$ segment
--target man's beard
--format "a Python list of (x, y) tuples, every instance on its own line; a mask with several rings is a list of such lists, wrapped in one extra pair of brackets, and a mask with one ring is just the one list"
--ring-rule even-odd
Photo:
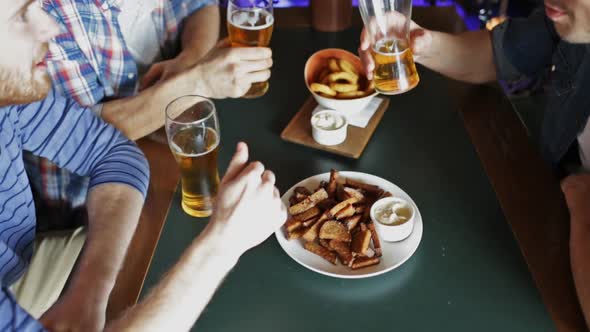
[(40, 74), (32, 67), (30, 75), (24, 75), (20, 72), (11, 72), (5, 69), (0, 68), (0, 106), (19, 104), (26, 104), (41, 100), (46, 97), (51, 87), (51, 82), (47, 73)]

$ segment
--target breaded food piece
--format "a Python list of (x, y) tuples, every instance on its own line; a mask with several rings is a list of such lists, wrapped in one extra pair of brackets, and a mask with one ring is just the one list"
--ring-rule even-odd
[(359, 79), (358, 75), (353, 74), (348, 72), (341, 71), (339, 72), (333, 72), (332, 74), (328, 75), (328, 79), (330, 83), (336, 83), (344, 81), (350, 84), (356, 85), (357, 88), (353, 90), (358, 90), (358, 79)]
[(292, 231), (288, 231), (286, 232), (286, 236), (289, 241), (300, 238), (304, 235), (308, 228), (302, 227)]
[(321, 209), (317, 207), (314, 207), (300, 214), (294, 215), (293, 218), (301, 221), (305, 221), (314, 218), (318, 216), (322, 213)]
[(352, 63), (344, 59), (340, 59), (339, 62), (340, 69), (344, 71), (355, 75), (358, 76), (358, 72)]
[(303, 235), (303, 237), (306, 241), (311, 242), (315, 241), (318, 237), (319, 233), (319, 231), (324, 222), (325, 221), (317, 221), (317, 222), (307, 229), (307, 230)]
[(294, 218), (289, 218), (285, 223), (284, 225), (286, 230), (290, 232), (295, 230), (303, 226), (303, 222)]
[(317, 222), (319, 221), (320, 217), (318, 216), (319, 217), (312, 218), (302, 222), (304, 227), (309, 227), (313, 225)]
[(357, 202), (360, 203), (367, 201), (365, 196), (360, 190), (349, 187), (344, 187), (343, 189), (345, 196), (347, 196), (349, 198), (356, 198)]
[(341, 69), (340, 67), (337, 59), (331, 58), (330, 60), (329, 58), (328, 65), (329, 69), (333, 72), (337, 72), (341, 71)]
[(380, 260), (378, 257), (356, 257), (349, 266), (350, 266), (350, 268), (354, 270), (379, 264)]
[(362, 230), (361, 230), (352, 235), (351, 250), (356, 253), (362, 255), (366, 255), (368, 249), (371, 241), (371, 232), (368, 230)]
[(329, 198), (321, 202), (317, 205), (318, 207), (329, 212), (329, 210), (337, 204), (339, 203), (335, 200), (331, 198)]
[(329, 87), (330, 87), (330, 89), (338, 93), (342, 93), (346, 92), (357, 91), (358, 89), (358, 84), (346, 83), (331, 83)]
[(382, 250), (380, 240), (374, 224), (372, 221), (366, 224), (368, 228), (371, 233), (371, 237), (376, 257), (381, 257), (382, 255)]
[(309, 251), (323, 258), (331, 263), (335, 265), (337, 261), (337, 257), (336, 253), (332, 252), (329, 250), (314, 242), (307, 242), (304, 244), (304, 248)]
[(341, 220), (352, 216), (356, 213), (356, 210), (352, 204), (348, 204), (345, 208), (341, 210), (334, 216), (337, 220)]
[(334, 197), (336, 193), (338, 183), (339, 173), (339, 172), (334, 169), (332, 169), (330, 175), (330, 179), (327, 186), (327, 190), (329, 197)]
[(357, 226), (360, 221), (362, 217), (362, 215), (358, 214), (351, 217), (345, 218), (343, 221), (349, 231), (351, 231)]
[(354, 180), (347, 178), (346, 181), (346, 185), (353, 188), (360, 189), (373, 194), (379, 193), (382, 191), (381, 190), (378, 186), (374, 185), (366, 184), (362, 182)]
[(310, 85), (310, 89), (314, 92), (323, 94), (329, 96), (333, 97), (337, 95), (337, 92), (335, 91), (329, 86), (325, 84), (317, 83), (313, 83)]
[(355, 198), (349, 198), (339, 203), (333, 207), (329, 210), (330, 215), (335, 216), (343, 209), (348, 207), (348, 205), (351, 205), (357, 202)]
[(294, 205), (289, 208), (289, 213), (292, 215), (296, 215), (304, 212), (316, 206), (320, 202), (328, 198), (327, 192), (322, 188), (317, 191), (298, 204)]
[(335, 250), (331, 248), (329, 242), (329, 240), (323, 239), (319, 239), (318, 242), (321, 246), (331, 251), (333, 251)]
[(316, 82), (322, 82), (325, 78), (326, 80), (327, 76), (332, 72), (327, 68), (326, 68), (322, 70), (315, 81)]
[(355, 206), (355, 210), (356, 214), (363, 214), (367, 208), (367, 206), (363, 204), (364, 205), (361, 205)]
[(341, 223), (337, 221), (331, 220), (324, 222), (320, 229), (319, 234), (320, 239), (335, 240), (346, 242), (351, 242), (351, 237), (350, 233), (346, 227)]
[(347, 265), (352, 261), (353, 257), (352, 251), (350, 250), (349, 243), (344, 242), (335, 240), (330, 240), (329, 242), (329, 246), (336, 252), (342, 264)]

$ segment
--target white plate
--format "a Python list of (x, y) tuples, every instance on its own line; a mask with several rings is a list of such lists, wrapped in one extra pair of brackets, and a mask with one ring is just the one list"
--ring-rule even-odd
[[(337, 265), (333, 265), (320, 257), (304, 249), (302, 244), (302, 240), (296, 240), (288, 241), (285, 236), (283, 227), (275, 233), (275, 234), (280, 245), (290, 257), (300, 264), (313, 271), (329, 276), (349, 279), (373, 277), (390, 271), (400, 266), (412, 256), (418, 247), (422, 237), (423, 229), (422, 217), (417, 206), (407, 193), (397, 186), (390, 182), (379, 177), (363, 173), (355, 172), (340, 172), (341, 177), (354, 179), (369, 184), (377, 185), (386, 191), (390, 191), (393, 195), (404, 199), (408, 201), (416, 207), (415, 223), (413, 231), (411, 235), (403, 241), (395, 242), (389, 242), (381, 241), (383, 254), (380, 264), (357, 270), (352, 270), (338, 262)], [(330, 172), (310, 177), (298, 183), (286, 192), (282, 197), (283, 203), (289, 207), (289, 199), (296, 187), (302, 186), (312, 190), (318, 187), (321, 181), (329, 181)]]

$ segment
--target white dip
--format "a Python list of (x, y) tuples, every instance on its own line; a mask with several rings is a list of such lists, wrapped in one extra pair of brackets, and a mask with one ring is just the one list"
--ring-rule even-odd
[(344, 118), (341, 116), (332, 112), (320, 112), (322, 113), (315, 114), (312, 118), (312, 124), (316, 127), (320, 129), (327, 130), (336, 130), (340, 128), (344, 125)]
[(399, 225), (404, 223), (409, 220), (412, 216), (412, 212), (411, 208), (407, 202), (402, 200), (395, 200), (383, 204), (375, 209), (375, 217), (380, 224), (389, 225)]

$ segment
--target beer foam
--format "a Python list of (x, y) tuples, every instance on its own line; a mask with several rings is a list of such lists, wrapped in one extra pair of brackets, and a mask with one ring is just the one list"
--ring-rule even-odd
[[(198, 153), (186, 153), (186, 146), (183, 150), (173, 139), (169, 141), (170, 147), (177, 155), (185, 157), (196, 157), (200, 156), (205, 155), (216, 149), (218, 146), (220, 141), (219, 136), (212, 128), (207, 128), (206, 132), (215, 136), (215, 143), (210, 146), (206, 151)], [(196, 149), (198, 150), (203, 148), (203, 145), (206, 145), (205, 139), (201, 134), (192, 138), (191, 147), (192, 149)]]
[[(237, 11), (231, 14), (231, 18), (230, 20), (231, 24), (237, 27), (248, 30), (260, 30), (265, 29), (271, 26), (274, 22), (274, 18), (272, 14), (267, 11), (263, 9), (256, 8), (248, 11), (243, 10)], [(255, 25), (260, 22), (260, 20), (261, 16), (264, 17), (265, 21), (263, 25)]]

